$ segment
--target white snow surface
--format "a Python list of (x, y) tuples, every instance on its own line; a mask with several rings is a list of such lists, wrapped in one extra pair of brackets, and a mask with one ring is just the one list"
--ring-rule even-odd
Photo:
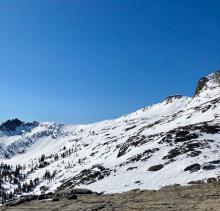
[[(150, 106), (114, 120), (109, 120), (87, 125), (63, 125), (56, 123), (41, 123), (30, 131), (26, 131), (21, 135), (14, 135), (12, 136), (1, 134), (0, 141), (0, 150), (1, 162), (15, 166), (19, 164), (27, 166), (24, 172), (28, 172), (43, 154), (47, 156), (46, 160), (50, 163), (47, 167), (37, 169), (28, 175), (26, 181), (39, 177), (41, 181), (40, 185), (33, 190), (33, 193), (40, 194), (40, 186), (48, 186), (48, 192), (53, 191), (62, 184), (77, 175), (83, 170), (90, 169), (95, 165), (100, 165), (110, 170), (109, 174), (100, 179), (96, 179), (89, 184), (77, 184), (77, 187), (85, 187), (98, 192), (104, 191), (108, 193), (122, 192), (137, 188), (144, 189), (158, 189), (165, 186), (175, 184), (187, 185), (189, 181), (203, 180), (214, 177), (220, 176), (220, 166), (216, 165), (216, 169), (208, 170), (201, 169), (195, 172), (183, 171), (187, 166), (198, 163), (202, 166), (213, 160), (220, 160), (220, 132), (214, 134), (198, 131), (199, 137), (192, 139), (198, 143), (204, 140), (211, 140), (208, 147), (198, 149), (201, 153), (196, 156), (191, 156), (187, 153), (183, 153), (175, 157), (173, 162), (163, 158), (169, 151), (180, 145), (180, 143), (175, 144), (173, 139), (171, 145), (165, 142), (161, 142), (167, 133), (176, 129), (187, 126), (192, 125), (206, 124), (211, 125), (220, 125), (220, 88), (219, 81), (212, 78), (213, 74), (207, 77), (209, 80), (207, 84), (200, 94), (193, 97), (171, 97), (157, 104)], [(148, 150), (156, 149), (149, 158), (142, 160), (140, 159), (128, 163), (129, 159), (141, 154)], [(43, 180), (42, 178), (46, 170), (52, 171), (56, 170), (57, 174), (53, 180)], [(129, 138), (133, 137), (145, 137), (143, 143), (133, 144), (129, 145)], [(149, 167), (160, 164), (164, 164), (163, 168), (157, 171), (148, 171)], [(73, 153), (63, 158), (59, 156), (65, 151), (63, 146), (67, 149), (72, 149)], [(128, 146), (126, 151), (122, 156), (118, 156), (119, 150), (124, 146)], [(58, 153), (59, 159), (56, 161), (48, 156)], [(4, 184), (9, 189), (14, 189), (13, 184)], [(94, 168), (93, 171), (100, 171)]]

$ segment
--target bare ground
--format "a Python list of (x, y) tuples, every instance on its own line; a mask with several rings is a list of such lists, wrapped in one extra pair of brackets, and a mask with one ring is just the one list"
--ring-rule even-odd
[(220, 184), (216, 182), (217, 183), (188, 186), (182, 187), (171, 186), (163, 188), (158, 191), (143, 191), (137, 190), (131, 191), (124, 193), (119, 194), (103, 195), (84, 195), (80, 196), (75, 200), (61, 199), (60, 201), (44, 200), (34, 200), (30, 202), (26, 202), (20, 205), (11, 207), (1, 207), (0, 211), (70, 211), (96, 211), (101, 210), (105, 211), (109, 210), (134, 211), (138, 210), (157, 211), (196, 211), (200, 210), (205, 211), (220, 211)]

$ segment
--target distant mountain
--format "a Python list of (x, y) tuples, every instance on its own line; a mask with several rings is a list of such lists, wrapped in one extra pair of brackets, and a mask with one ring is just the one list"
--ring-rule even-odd
[(11, 119), (13, 120), (8, 120), (0, 125), (0, 131), (4, 136), (5, 134), (12, 135), (20, 135), (24, 132), (29, 132), (35, 127), (39, 125), (39, 123), (35, 121), (35, 122), (30, 123), (26, 123), (21, 121), (18, 119)]
[(119, 118), (86, 125), (63, 125), (56, 123), (25, 123), (17, 119), (8, 121), (0, 125), (0, 153), (2, 165), (0, 166), (1, 174), (1, 188), (6, 192), (14, 191), (16, 196), (29, 193), (38, 194), (68, 187), (86, 187), (96, 191), (103, 191), (107, 193), (120, 192), (138, 188), (143, 189), (158, 189), (167, 185), (178, 184), (184, 185), (217, 179), (220, 175), (220, 70), (201, 79), (197, 85), (194, 97), (188, 97), (177, 95), (168, 97), (164, 101)]

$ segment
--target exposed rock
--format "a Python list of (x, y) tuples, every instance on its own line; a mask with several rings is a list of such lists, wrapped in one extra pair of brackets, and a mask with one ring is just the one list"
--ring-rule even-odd
[(188, 182), (188, 184), (195, 185), (202, 184), (206, 183), (202, 180), (195, 180), (197, 181), (192, 181)]
[(215, 178), (208, 178), (207, 181), (207, 183), (212, 183), (217, 181), (217, 179)]
[(159, 151), (159, 148), (152, 148), (154, 149), (149, 149), (144, 151), (144, 152), (133, 156), (127, 159), (128, 160), (124, 162), (119, 165), (120, 167), (126, 165), (130, 163), (133, 163), (139, 161), (145, 161), (149, 159), (155, 152)]
[(101, 210), (110, 210), (126, 210), (124, 211), (133, 210), (165, 211), (167, 210), (171, 211), (184, 210), (190, 211), (211, 210), (219, 210), (219, 184), (214, 182), (206, 184), (198, 184), (184, 187), (177, 185), (172, 186), (168, 186), (157, 191), (152, 191), (144, 190), (146, 191), (135, 190), (127, 192), (115, 194), (103, 195), (99, 196), (95, 195), (86, 195), (80, 198), (80, 200), (68, 200), (65, 198), (61, 198), (58, 200), (46, 200), (41, 203), (37, 200), (33, 200), (27, 203), (22, 203), (17, 206), (13, 207), (9, 207), (1, 206), (0, 211), (22, 211), (26, 210), (29, 211), (33, 210), (40, 211), (61, 211), (68, 210), (75, 211), (86, 210), (90, 211)]
[(150, 171), (157, 171), (163, 168), (165, 166), (161, 164), (158, 165), (152, 166), (147, 170)]
[(5, 122), (0, 125), (0, 130), (7, 131), (12, 131), (17, 130), (15, 129), (23, 124), (23, 122), (18, 119), (11, 119), (13, 120), (9, 120)]
[(119, 151), (117, 156), (118, 158), (124, 155), (128, 152), (129, 148), (134, 147), (138, 147), (136, 146), (141, 145), (145, 142), (147, 142), (147, 141), (146, 137), (142, 135), (143, 136), (140, 136), (136, 135), (138, 136), (133, 136), (128, 139), (125, 143), (120, 146), (119, 147)]
[(199, 95), (203, 90), (207, 88), (207, 84), (209, 81), (213, 81), (211, 82), (217, 84), (218, 87), (220, 84), (220, 71), (216, 71), (216, 72), (206, 77), (201, 78), (198, 83), (195, 93), (195, 96)]
[(193, 172), (197, 171), (201, 169), (201, 165), (197, 163), (193, 164), (185, 168), (184, 171), (188, 171)]
[(71, 190), (70, 188), (70, 193), (73, 194), (81, 195), (88, 194), (93, 194), (94, 192), (93, 191), (89, 189), (77, 188), (72, 188)]
[(29, 202), (33, 200), (36, 200), (38, 196), (36, 195), (29, 195), (25, 196), (21, 196), (20, 198), (16, 199), (13, 201), (9, 202), (6, 204), (4, 205), (6, 206), (10, 206), (8, 207), (12, 206), (16, 206), (22, 204), (26, 202)]
[(25, 202), (29, 202), (30, 201), (29, 198), (20, 198), (16, 200), (8, 203), (5, 205), (11, 207), (12, 206), (16, 206), (21, 204)]
[(170, 95), (172, 96), (168, 96), (165, 100), (168, 104), (169, 103), (173, 101), (173, 99), (179, 99), (183, 97), (183, 95)]
[(220, 160), (214, 160), (212, 161), (208, 162), (211, 164), (220, 164)]
[(216, 166), (214, 165), (208, 164), (210, 165), (206, 165), (202, 167), (202, 169), (207, 170), (212, 170), (216, 168)]
[(126, 128), (125, 131), (128, 131), (132, 129), (136, 128), (136, 125), (133, 125), (133, 126)]
[(201, 127), (201, 132), (207, 133), (210, 134), (215, 134), (220, 132), (220, 126), (214, 125), (206, 125), (206, 124)]
[(179, 145), (178, 145), (173, 149), (171, 149), (168, 153), (168, 155), (164, 156), (163, 159), (172, 159), (178, 156), (184, 154), (186, 154), (191, 157), (199, 156), (197, 155), (201, 154), (201, 150), (200, 152), (199, 149), (208, 148), (209, 146), (208, 142), (210, 141), (208, 140), (202, 140), (196, 141), (198, 140), (194, 140), (190, 141), (184, 142)]
[(59, 191), (54, 195), (53, 199), (62, 198), (73, 199), (77, 199), (77, 195), (89, 195), (94, 193), (94, 192), (88, 189), (74, 188), (70, 188), (66, 189)]
[(136, 169), (138, 168), (136, 167), (130, 167), (126, 169), (128, 170), (126, 171), (130, 171)]
[(206, 85), (209, 80), (207, 77), (204, 77), (200, 79), (196, 88), (195, 95), (196, 96), (200, 94), (200, 93)]

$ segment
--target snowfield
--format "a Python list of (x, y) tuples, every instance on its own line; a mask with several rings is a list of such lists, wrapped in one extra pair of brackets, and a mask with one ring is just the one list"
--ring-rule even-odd
[[(22, 194), (49, 192), (54, 191), (59, 187), (85, 187), (98, 192), (113, 193), (126, 191), (137, 188), (144, 189), (158, 189), (165, 186), (175, 184), (185, 185), (199, 180), (204, 181), (210, 178), (216, 178), (220, 176), (220, 72), (216, 72), (200, 80), (194, 97), (172, 96), (157, 104), (142, 109), (114, 120), (110, 120), (86, 125), (64, 125), (48, 122), (22, 125), (11, 131), (3, 130), (0, 134), (0, 155), (2, 163), (10, 165), (14, 168), (18, 165), (22, 167), (20, 173), (25, 177), (19, 180), (21, 184), (39, 178), (40, 182), (29, 191)], [(11, 191), (18, 187), (17, 183), (11, 182), (6, 178), (3, 183), (5, 190)], [(53, 177), (43, 178), (46, 171), (54, 173)], [(41, 160), (42, 154), (46, 157)]]

